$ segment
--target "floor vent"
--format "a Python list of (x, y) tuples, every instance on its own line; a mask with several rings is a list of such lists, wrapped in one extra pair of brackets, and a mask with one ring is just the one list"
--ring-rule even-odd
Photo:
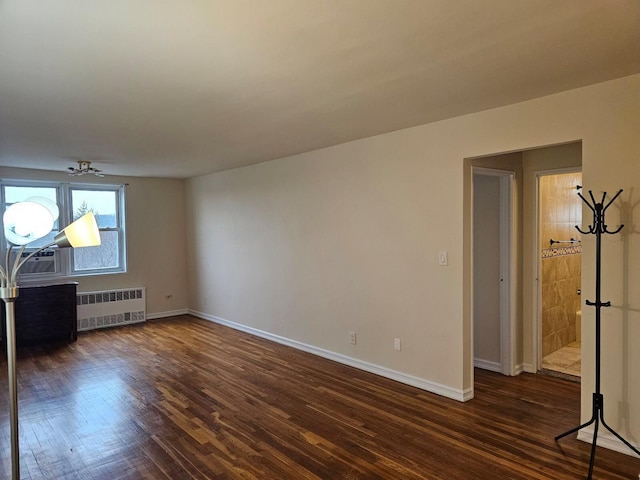
[(146, 316), (145, 287), (140, 288), (90, 292), (77, 292), (77, 303), (78, 331), (84, 331), (114, 326), (145, 322)]

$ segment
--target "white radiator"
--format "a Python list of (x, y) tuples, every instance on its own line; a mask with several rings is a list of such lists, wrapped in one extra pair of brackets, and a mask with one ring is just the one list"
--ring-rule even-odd
[(83, 331), (122, 325), (144, 322), (146, 317), (145, 287), (139, 288), (77, 293), (77, 305), (78, 331)]

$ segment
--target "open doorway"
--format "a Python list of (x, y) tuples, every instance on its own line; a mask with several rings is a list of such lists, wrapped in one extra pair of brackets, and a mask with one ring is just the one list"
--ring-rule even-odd
[(582, 202), (578, 195), (582, 182), (582, 175), (580, 171), (564, 171), (558, 172), (543, 172), (538, 175), (538, 185), (539, 291), (540, 361), (541, 371), (564, 375), (578, 381), (581, 374), (581, 262), (582, 252), (581, 235), (575, 227), (581, 224)]
[[(465, 235), (468, 247), (466, 263), (469, 274), (469, 340), (466, 360), (470, 368), (469, 377), (473, 386), (473, 368), (487, 368), (502, 372), (502, 366), (498, 367), (498, 356), (494, 354), (489, 363), (481, 362), (483, 354), (475, 351), (484, 348), (478, 343), (485, 340), (476, 337), (483, 327), (476, 323), (478, 290), (485, 286), (475, 273), (483, 266), (477, 261), (485, 255), (486, 249), (476, 243), (478, 236), (474, 229), (474, 216), (478, 207), (474, 184), (474, 171), (481, 169), (493, 170), (496, 174), (508, 172), (513, 175), (511, 206), (512, 210), (510, 299), (511, 317), (511, 373), (507, 375), (517, 375), (522, 372), (535, 373), (542, 371), (543, 337), (551, 334), (543, 333), (542, 304), (542, 249), (548, 249), (550, 240), (565, 240), (564, 230), (560, 236), (553, 235), (543, 241), (541, 229), (539, 223), (539, 197), (538, 182), (541, 175), (575, 172), (581, 172), (582, 160), (582, 144), (578, 142), (534, 148), (520, 151), (469, 158), (465, 159), (465, 194), (470, 206), (465, 214), (467, 229)], [(575, 230), (575, 225), (580, 224), (581, 205), (567, 223), (568, 228)], [(578, 314), (574, 324), (576, 340), (580, 338), (580, 319)], [(580, 256), (576, 255), (570, 260), (572, 269), (580, 268)], [(563, 294), (571, 292), (580, 300), (576, 288), (564, 286)], [(492, 208), (493, 223), (500, 214), (499, 209)], [(572, 180), (573, 195), (577, 196), (576, 185)], [(569, 233), (567, 240), (573, 238)], [(568, 249), (561, 252), (569, 254)]]

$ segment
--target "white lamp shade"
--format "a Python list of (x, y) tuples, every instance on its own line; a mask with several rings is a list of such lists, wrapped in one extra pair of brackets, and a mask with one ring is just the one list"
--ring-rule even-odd
[(53, 201), (48, 198), (41, 196), (34, 196), (26, 199), (25, 202), (32, 202), (40, 204), (47, 208), (51, 212), (54, 222), (58, 219), (59, 215), (59, 208), (57, 204)]
[(59, 247), (70, 247), (74, 248), (79, 247), (100, 246), (101, 240), (95, 217), (91, 211), (69, 225), (57, 235), (54, 240), (55, 244)]
[(25, 245), (29, 243), (45, 236), (52, 230), (55, 220), (51, 210), (46, 206), (39, 202), (31, 201), (25, 201), (13, 204), (6, 210), (3, 216), (4, 230), (6, 240), (13, 245)]

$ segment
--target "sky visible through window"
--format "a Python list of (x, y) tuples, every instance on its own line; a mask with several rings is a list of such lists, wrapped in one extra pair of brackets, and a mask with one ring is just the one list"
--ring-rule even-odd
[[(116, 215), (116, 193), (112, 191), (72, 190), (72, 198), (74, 211), (78, 209), (85, 201), (88, 209), (103, 215)], [(52, 187), (20, 187), (7, 186), (5, 189), (5, 200), (7, 204), (11, 204), (26, 200), (29, 198), (38, 196), (47, 198), (57, 204), (56, 189)]]
[(73, 207), (75, 212), (85, 201), (89, 210), (90, 210), (101, 215), (116, 215), (116, 194), (112, 191), (100, 191), (78, 190), (73, 190), (72, 195)]
[(7, 186), (5, 189), (5, 200), (7, 204), (11, 204), (25, 200), (28, 198), (37, 196), (44, 197), (56, 203), (57, 203), (56, 193), (56, 189), (51, 187), (17, 187)]

